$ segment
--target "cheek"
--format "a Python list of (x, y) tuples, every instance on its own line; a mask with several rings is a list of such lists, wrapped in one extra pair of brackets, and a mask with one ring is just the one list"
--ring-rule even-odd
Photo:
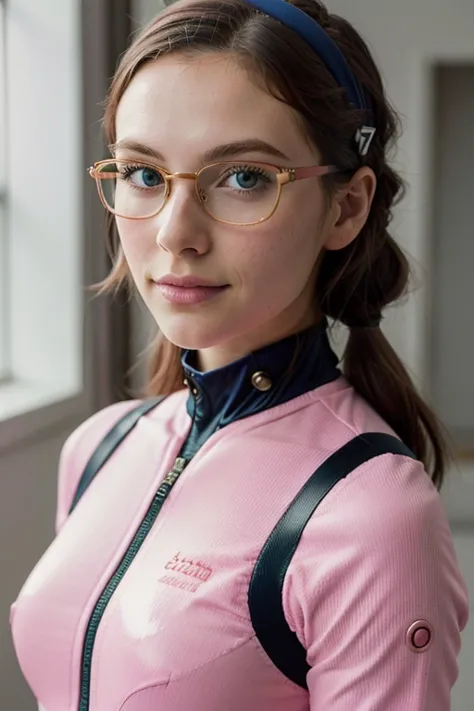
[(117, 228), (122, 248), (128, 265), (133, 278), (138, 288), (140, 289), (141, 282), (145, 277), (147, 266), (150, 262), (149, 255), (155, 245), (154, 239), (150, 237), (149, 230), (144, 230), (144, 225), (137, 222), (117, 218)]
[(259, 234), (255, 234), (255, 240), (248, 245), (246, 260), (248, 271), (248, 282), (251, 282), (253, 294), (260, 299), (265, 298), (278, 301), (290, 301), (296, 298), (308, 283), (322, 246), (322, 238), (313, 216), (300, 215), (297, 225), (294, 219), (279, 220), (277, 224), (267, 227)]

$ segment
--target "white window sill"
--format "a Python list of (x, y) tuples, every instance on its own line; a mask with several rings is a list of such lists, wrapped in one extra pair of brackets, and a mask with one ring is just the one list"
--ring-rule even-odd
[(78, 394), (76, 390), (69, 389), (60, 384), (58, 385), (13, 380), (0, 385), (0, 424), (4, 421), (44, 407)]
[(70, 387), (66, 387), (64, 383), (56, 385), (15, 380), (0, 385), (0, 453), (7, 449), (16, 448), (27, 439), (42, 437), (47, 430), (66, 425), (68, 420), (85, 415), (90, 408), (85, 391)]

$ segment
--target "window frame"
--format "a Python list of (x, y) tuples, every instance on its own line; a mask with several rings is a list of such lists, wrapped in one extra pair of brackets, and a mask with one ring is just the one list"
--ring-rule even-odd
[[(82, 262), (80, 283), (86, 287), (103, 279), (110, 269), (110, 263), (105, 244), (105, 225), (104, 212), (96, 194), (95, 187), (87, 174), (87, 166), (106, 155), (106, 149), (101, 131), (102, 107), (118, 58), (127, 46), (132, 28), (131, 21), (130, 0), (87, 0), (80, 3), (81, 88), (81, 140), (82, 172), (80, 201)], [(27, 440), (43, 439), (51, 432), (69, 427), (109, 404), (122, 398), (130, 365), (130, 307), (123, 299), (113, 300), (106, 297), (97, 298), (84, 287), (83, 292), (83, 312), (82, 387), (78, 393), (68, 397), (60, 397), (51, 403), (0, 421), (0, 453), (17, 448)], [(0, 384), (0, 399), (3, 386), (8, 388), (11, 384)], [(8, 0), (10, 6), (18, 0)]]

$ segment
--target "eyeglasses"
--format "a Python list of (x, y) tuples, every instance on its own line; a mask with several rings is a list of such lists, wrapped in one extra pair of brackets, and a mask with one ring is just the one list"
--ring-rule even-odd
[(245, 226), (254, 225), (268, 220), (274, 213), (279, 203), (283, 186), (295, 181), (312, 177), (318, 177), (339, 171), (336, 166), (315, 166), (295, 168), (284, 168), (260, 162), (220, 162), (207, 165), (196, 173), (170, 173), (161, 167), (145, 162), (121, 159), (101, 160), (89, 168), (89, 173), (96, 182), (100, 198), (105, 208), (118, 217), (136, 220), (146, 219), (156, 216), (164, 206), (171, 193), (171, 182), (178, 178), (194, 180), (197, 198), (204, 209), (214, 220), (228, 224)]

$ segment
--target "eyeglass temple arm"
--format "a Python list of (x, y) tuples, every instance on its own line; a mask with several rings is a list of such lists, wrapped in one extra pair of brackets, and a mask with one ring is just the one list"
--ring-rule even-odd
[(336, 165), (330, 165), (328, 166), (319, 166), (303, 167), (285, 170), (284, 168), (281, 174), (279, 174), (278, 179), (281, 185), (282, 185), (299, 180), (311, 177), (318, 177), (326, 175), (330, 173), (340, 172)]
[(328, 166), (320, 166), (306, 167), (296, 168), (291, 171), (294, 175), (294, 180), (297, 180), (312, 177), (318, 177), (326, 175), (332, 173), (338, 172), (339, 169), (334, 165), (330, 165)]
[[(100, 178), (113, 179), (117, 178), (117, 172), (102, 172), (101, 170), (100, 174)], [(88, 168), (88, 172), (91, 177), (95, 179), (99, 178), (99, 172), (96, 166), (92, 166)]]

